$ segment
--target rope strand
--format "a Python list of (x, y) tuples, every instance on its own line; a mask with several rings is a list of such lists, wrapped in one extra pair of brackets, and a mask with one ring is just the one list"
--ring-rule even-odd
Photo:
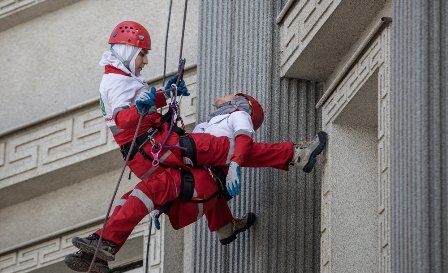
[[(126, 167), (130, 157), (131, 153), (128, 153), (125, 160), (125, 163), (122, 169), (117, 182), (113, 195), (106, 214), (105, 220), (102, 227), (100, 237), (97, 244), (93, 257), (88, 270), (88, 273), (90, 273), (93, 267), (93, 265), (97, 256), (98, 251), (101, 244), (104, 232), (105, 227), (109, 219), (110, 212), (117, 193), (122, 178)], [(131, 152), (135, 144), (138, 133), (144, 114), (140, 114), (140, 115), (136, 130), (134, 134), (133, 140), (130, 147)]]

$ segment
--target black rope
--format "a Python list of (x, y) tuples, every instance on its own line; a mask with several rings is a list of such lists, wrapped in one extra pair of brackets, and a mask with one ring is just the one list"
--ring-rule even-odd
[(148, 270), (150, 266), (149, 263), (149, 257), (150, 243), (152, 228), (153, 221), (151, 215), (149, 214), (150, 221), (149, 230), (148, 240), (146, 250), (146, 260), (145, 269), (145, 273), (148, 273)]
[(165, 43), (164, 56), (164, 62), (163, 79), (163, 84), (161, 85), (165, 86), (166, 74), (167, 53), (167, 51), (169, 34), (170, 22), (172, 6), (172, 0), (170, 0), (168, 16), (167, 22), (166, 33)]
[[(126, 157), (125, 163), (122, 169), (120, 174), (113, 194), (112, 199), (109, 205), (100, 235), (94, 254), (87, 273), (90, 273), (92, 269), (98, 253), (99, 247), (102, 242), (105, 227), (109, 219), (110, 212), (117, 193), (122, 178), (126, 167), (128, 163), (131, 153), (128, 153)], [(181, 42), (180, 55), (179, 60), (182, 61), (183, 44), (184, 40), (185, 27), (187, 10), (188, 0), (185, 0), (184, 15), (183, 21)], [(136, 130), (130, 147), (130, 151), (132, 151), (135, 144), (136, 140), (141, 124), (144, 114), (140, 114), (140, 115)], [(170, 23), (171, 7), (171, 1), (170, 3), (170, 11), (168, 19), (168, 23), (166, 39), (164, 73), (164, 80), (165, 82), (166, 62), (166, 57), (169, 23)], [(148, 239), (147, 254), (147, 261), (146, 270), (148, 269), (149, 249), (150, 239), (150, 235)], [(178, 85), (181, 79), (183, 73), (178, 73), (176, 85)], [(152, 218), (150, 221), (150, 228), (149, 232), (151, 233), (152, 225)]]
[[(184, 38), (186, 18), (188, 2), (188, 0), (185, 0), (184, 13), (182, 31), (180, 51), (179, 62), (178, 76), (176, 81), (176, 85), (178, 85), (183, 76), (183, 72), (185, 63), (185, 60), (182, 59), (183, 49)], [(166, 69), (167, 49), (169, 33), (170, 20), (171, 16), (172, 6), (172, 0), (170, 0), (168, 19), (165, 43), (164, 67), (163, 76), (163, 86), (165, 85)], [(149, 267), (150, 267), (149, 262), (149, 258), (150, 242), (152, 229), (153, 219), (149, 213), (150, 223), (149, 229), (148, 240), (146, 250), (146, 258), (145, 273), (148, 273)], [(172, 119), (171, 122), (175, 122)]]
[(188, 4), (188, 0), (185, 0), (183, 23), (182, 29), (181, 44), (180, 49), (179, 60), (181, 60), (183, 56), (183, 46), (185, 30), (186, 17)]
[(178, 86), (183, 77), (183, 72), (185, 64), (185, 59), (183, 59), (183, 48), (185, 31), (186, 17), (187, 14), (188, 0), (185, 0), (184, 9), (184, 13), (182, 30), (181, 43), (179, 57), (179, 66), (178, 77), (176, 82), (176, 86)]
[[(113, 194), (112, 199), (109, 205), (103, 225), (100, 236), (91, 262), (89, 268), (87, 272), (90, 273), (98, 253), (99, 247), (101, 245), (105, 227), (109, 219), (110, 212), (118, 190), (121, 180), (130, 157), (131, 153), (128, 153), (126, 157), (125, 163), (122, 169), (119, 177)], [(141, 123), (144, 116), (143, 112), (142, 114), (140, 114), (140, 115), (136, 130), (134, 134), (130, 148), (131, 152), (133, 148), (134, 147)]]

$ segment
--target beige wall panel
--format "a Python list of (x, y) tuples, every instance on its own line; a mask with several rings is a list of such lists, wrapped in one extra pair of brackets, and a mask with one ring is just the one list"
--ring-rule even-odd
[[(88, 220), (97, 218), (105, 215), (108, 206), (113, 193), (117, 178), (119, 174), (119, 170), (115, 170), (86, 180), (82, 182), (71, 185), (18, 204), (0, 210), (0, 250), (6, 249), (25, 242), (77, 225)], [(123, 193), (132, 189), (136, 181), (129, 182), (126, 177), (123, 178), (116, 201), (120, 198)]]
[[(99, 83), (103, 72), (98, 64), (101, 55), (108, 47), (107, 41), (110, 33), (117, 23), (124, 20), (134, 20), (140, 22), (149, 29), (152, 40), (152, 49), (149, 54), (149, 64), (143, 73), (147, 80), (163, 74), (164, 43), (169, 1), (157, 0), (136, 0), (130, 1), (110, 0), (102, 0), (88, 1), (84, 0), (73, 4), (2, 31), (0, 37), (0, 59), (3, 67), (0, 76), (0, 94), (2, 105), (0, 112), (2, 119), (0, 123), (0, 133), (5, 131), (64, 110), (69, 107), (97, 96)], [(168, 71), (176, 71), (178, 61), (183, 13), (183, 1), (173, 1), (173, 11), (171, 19), (168, 59)], [(196, 63), (197, 33), (197, 0), (189, 1), (184, 51), (188, 66)]]

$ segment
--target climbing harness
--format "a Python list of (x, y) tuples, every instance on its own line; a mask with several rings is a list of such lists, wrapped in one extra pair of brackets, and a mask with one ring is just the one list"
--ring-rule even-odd
[[(178, 112), (178, 103), (176, 102), (177, 96), (177, 87), (182, 79), (184, 71), (185, 65), (186, 60), (182, 57), (185, 28), (188, 0), (185, 0), (184, 9), (184, 15), (183, 19), (181, 43), (180, 50), (179, 63), (176, 84), (168, 92), (173, 91), (173, 95), (169, 106), (172, 113), (170, 129), (161, 146), (159, 151), (154, 151), (155, 156), (153, 160), (153, 165), (157, 166), (161, 163), (158, 157), (161, 149), (163, 149), (167, 139), (169, 135), (172, 131), (172, 127), (174, 119), (174, 114)], [(109, 205), (96, 248), (91, 262), (89, 268), (87, 272), (90, 273), (92, 269), (98, 253), (99, 247), (103, 241), (104, 230), (109, 219), (111, 209), (117, 193), (122, 178), (126, 167), (129, 161), (131, 154), (130, 152), (126, 154), (125, 162), (118, 179), (116, 185), (111, 201)], [(137, 139), (137, 135), (139, 131), (145, 113), (140, 113), (139, 119), (136, 128), (132, 141), (128, 150), (133, 151)], [(152, 218), (150, 222), (147, 251), (146, 264), (145, 272), (148, 272), (149, 265), (148, 264), (150, 237), (152, 226)], [(166, 55), (165, 54), (164, 75), (165, 80), (166, 59)], [(169, 14), (171, 14), (171, 8), (172, 6), (170, 1)], [(168, 18), (168, 27), (170, 22), (170, 15)], [(168, 33), (166, 36), (166, 41), (168, 38)]]

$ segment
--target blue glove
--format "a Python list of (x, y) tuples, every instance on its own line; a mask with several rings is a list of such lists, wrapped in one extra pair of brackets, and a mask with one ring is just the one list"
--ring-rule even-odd
[(238, 195), (240, 190), (241, 184), (240, 186), (241, 177), (241, 173), (239, 165), (235, 162), (231, 160), (229, 167), (228, 173), (226, 178), (226, 182), (227, 192), (228, 192), (230, 196), (234, 197)]
[(137, 108), (139, 113), (145, 113), (153, 106), (155, 106), (155, 98), (156, 90), (154, 86), (153, 88), (152, 86), (151, 91), (146, 91), (144, 92), (137, 98), (136, 103)]
[(181, 80), (179, 84), (177, 90), (177, 94), (179, 95), (188, 96), (191, 94), (188, 91), (188, 90), (184, 81), (185, 80)]
[[(186, 81), (182, 80), (179, 83), (178, 87), (177, 85), (177, 95), (189, 96), (190, 94), (185, 84), (185, 82)], [(172, 84), (175, 84), (177, 80), (177, 76), (173, 76), (167, 83), (165, 86), (165, 90), (166, 90), (170, 89)], [(171, 97), (171, 92), (167, 91), (165, 94), (169, 97)]]

